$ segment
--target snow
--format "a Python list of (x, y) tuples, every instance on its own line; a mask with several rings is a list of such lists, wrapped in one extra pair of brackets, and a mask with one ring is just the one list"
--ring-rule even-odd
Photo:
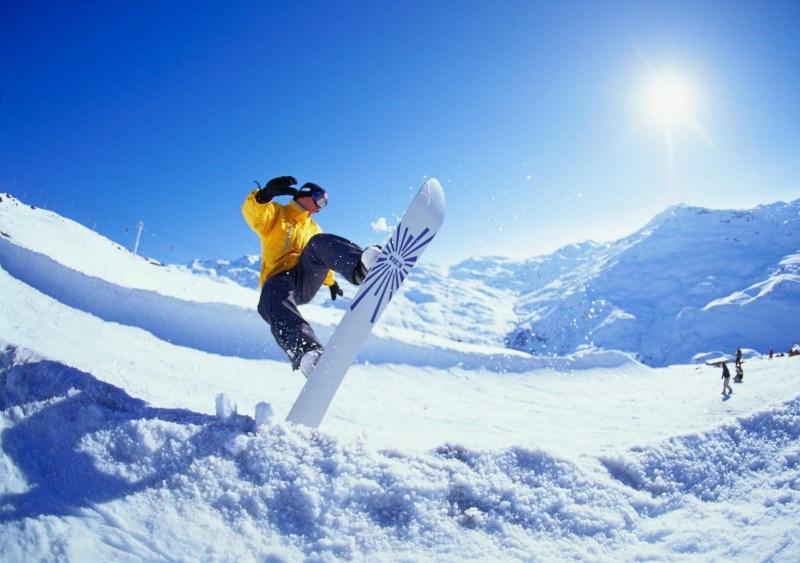
[[(544, 273), (541, 286), (528, 287), (517, 304), (521, 321), (508, 338), (514, 347), (533, 353), (571, 354), (583, 344), (625, 350), (647, 365), (660, 366), (688, 362), (697, 351), (716, 349), (747, 341), (765, 354), (773, 345), (787, 350), (796, 336), (797, 319), (800, 314), (800, 272), (797, 259), (800, 248), (800, 199), (791, 203), (778, 203), (745, 211), (718, 211), (682, 206), (670, 208), (632, 236), (604, 245), (569, 248), (544, 260), (531, 260), (529, 265), (539, 262)], [(553, 277), (551, 263), (557, 258), (566, 266)]]
[[(133, 255), (77, 224), (4, 195), (0, 210), (0, 557), (3, 561), (94, 560), (325, 561), (358, 560), (749, 560), (796, 561), (800, 555), (800, 357), (765, 358), (765, 349), (725, 337), (716, 327), (697, 326), (696, 362), (652, 367), (636, 362), (624, 346), (580, 346), (581, 332), (567, 355), (534, 356), (502, 345), (530, 308), (516, 304), (543, 288), (568, 302), (586, 300), (569, 278), (580, 271), (610, 276), (600, 264), (614, 261), (613, 279), (625, 279), (620, 257), (597, 260), (611, 246), (589, 243), (522, 263), (496, 258), (476, 259), (445, 272), (424, 263), (392, 303), (345, 380), (319, 431), (282, 422), (302, 386), (255, 311), (256, 290), (230, 282), (234, 275), (246, 281), (252, 261), (238, 261), (231, 276), (196, 271), (201, 267), (162, 266)], [(745, 267), (758, 273), (705, 296), (708, 311), (696, 317), (704, 324), (709, 314), (779, 315), (757, 296), (797, 286), (798, 248)], [(701, 362), (732, 353), (739, 344), (745, 351), (745, 380), (723, 401), (719, 369)], [(321, 299), (304, 309), (324, 338), (330, 335), (348, 299), (329, 304)], [(628, 302), (609, 304), (601, 322), (616, 324), (637, 313)], [(641, 251), (627, 276), (643, 284), (641, 266), (655, 250)], [(776, 302), (798, 305), (793, 288)], [(705, 347), (706, 336), (718, 334), (724, 345)], [(670, 223), (673, 209), (653, 222)], [(796, 324), (782, 326), (797, 341)]]

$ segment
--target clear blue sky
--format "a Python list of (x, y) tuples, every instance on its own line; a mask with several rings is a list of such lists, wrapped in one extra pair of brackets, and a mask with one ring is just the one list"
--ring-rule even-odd
[[(113, 240), (131, 248), (137, 220), (146, 224), (139, 251), (164, 261), (183, 262), (195, 257), (232, 259), (259, 250), (258, 241), (242, 220), (239, 207), (254, 181), (285, 174), (324, 185), (330, 193), (330, 206), (317, 216), (322, 228), (365, 244), (383, 241), (370, 225), (383, 216), (392, 224), (426, 177), (438, 177), (446, 191), (449, 215), (425, 258), (448, 265), (473, 255), (534, 256), (571, 242), (612, 240), (631, 233), (667, 206), (677, 202), (719, 208), (742, 208), (800, 196), (800, 1), (430, 1), (236, 1), (0, 0), (0, 176), (4, 190), (92, 226)], [(665, 123), (643, 110), (644, 87), (671, 69), (684, 77), (693, 102), (672, 121), (669, 140)]]

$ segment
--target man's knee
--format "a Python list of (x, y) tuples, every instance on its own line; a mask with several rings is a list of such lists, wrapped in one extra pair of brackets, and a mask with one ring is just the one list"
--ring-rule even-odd
[(330, 235), (326, 233), (320, 233), (311, 237), (304, 250), (311, 252), (316, 258), (320, 252), (324, 252), (324, 248), (329, 245)]

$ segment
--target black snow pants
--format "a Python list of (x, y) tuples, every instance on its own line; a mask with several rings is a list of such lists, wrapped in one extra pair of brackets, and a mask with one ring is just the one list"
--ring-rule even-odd
[(309, 303), (321, 287), (329, 270), (337, 272), (350, 282), (354, 284), (354, 273), (364, 249), (344, 238), (330, 234), (319, 234), (312, 237), (300, 256), (298, 264), (289, 270), (276, 274), (267, 279), (262, 289), (258, 306), (259, 313), (270, 326), (273, 336), (292, 362), (293, 369), (298, 369), (301, 357), (310, 350), (323, 348), (312, 328), (299, 312), (298, 306)]

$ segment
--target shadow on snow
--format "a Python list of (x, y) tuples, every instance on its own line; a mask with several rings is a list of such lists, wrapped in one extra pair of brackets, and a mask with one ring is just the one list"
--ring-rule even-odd
[(192, 443), (209, 442), (209, 433), (241, 433), (253, 424), (251, 419), (240, 417), (224, 422), (212, 416), (199, 414), (180, 409), (149, 408), (144, 401), (133, 398), (117, 387), (100, 381), (87, 373), (50, 361), (19, 362), (15, 348), (0, 351), (0, 408), (14, 423), (0, 434), (0, 444), (4, 453), (24, 475), (28, 490), (21, 493), (7, 493), (0, 496), (0, 522), (44, 515), (76, 515), (82, 508), (131, 495), (186, 469), (193, 460), (193, 456), (174, 456), (169, 463), (158, 464), (148, 475), (137, 478), (100, 471), (93, 462), (96, 457), (81, 449), (86, 447), (85, 439), (95, 433), (107, 432), (141, 420), (178, 423), (191, 432), (187, 449), (200, 452), (204, 449), (192, 447)]

